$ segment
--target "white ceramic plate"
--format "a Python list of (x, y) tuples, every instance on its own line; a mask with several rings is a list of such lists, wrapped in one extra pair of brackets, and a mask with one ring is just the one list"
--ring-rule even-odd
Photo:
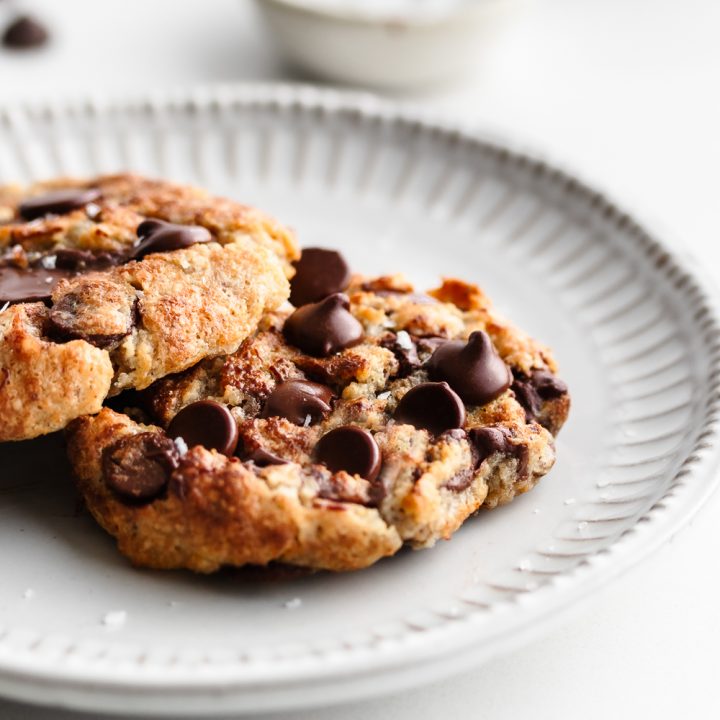
[(558, 465), (536, 489), (507, 507), (472, 518), (453, 540), (428, 551), (407, 552), (360, 573), (280, 581), (256, 580), (232, 572), (213, 577), (132, 570), (88, 516), (78, 513), (56, 439), (0, 447), (0, 693), (33, 701), (148, 714), (259, 710), (333, 702), (407, 687), (492, 657), (544, 630), (570, 606), (670, 537), (700, 505), (715, 484), (720, 367), (715, 302), (679, 260), (600, 194), (542, 163), (454, 130), (422, 122), (372, 100), (283, 88), (245, 88), (202, 99), (101, 108), (92, 105), (34, 111), (0, 111), (0, 181), (23, 180), (62, 173), (89, 174), (126, 168), (195, 183), (263, 207), (295, 227), (303, 243), (341, 247), (359, 271), (403, 270), (422, 287), (436, 283), (442, 273), (479, 282), (508, 316), (554, 348), (573, 395), (572, 417), (558, 439)]

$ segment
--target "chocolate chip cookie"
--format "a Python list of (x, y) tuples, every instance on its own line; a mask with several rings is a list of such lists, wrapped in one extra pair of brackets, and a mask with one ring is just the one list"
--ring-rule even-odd
[(0, 186), (0, 441), (29, 438), (63, 428), (72, 418), (99, 411), (105, 398), (128, 388), (144, 388), (163, 376), (186, 369), (206, 357), (231, 352), (254, 330), (263, 313), (284, 303), (289, 293), (287, 277), (293, 273), (290, 263), (299, 255), (294, 239), (286, 229), (254, 209), (211, 196), (198, 189), (127, 175), (116, 175), (86, 181), (60, 180), (24, 188)]
[(273, 561), (329, 570), (356, 570), (394, 553), (404, 544), (420, 549), (448, 537), (482, 506), (493, 508), (532, 488), (555, 462), (554, 438), (568, 415), (570, 398), (549, 350), (497, 316), (480, 288), (451, 278), (429, 294), (417, 293), (402, 277), (350, 278), (339, 257), (304, 254), (292, 283), (292, 297), (305, 303), (266, 314), (256, 332), (233, 354), (205, 360), (183, 373), (160, 380), (143, 392), (118, 397), (114, 408), (75, 421), (68, 430), (69, 452), (82, 496), (99, 523), (116, 538), (120, 549), (135, 565), (211, 572), (224, 565), (263, 564)]

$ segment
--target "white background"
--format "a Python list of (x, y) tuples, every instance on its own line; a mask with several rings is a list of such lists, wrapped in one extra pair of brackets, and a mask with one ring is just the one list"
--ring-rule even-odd
[[(466, 80), (407, 98), (544, 153), (597, 185), (650, 224), (657, 233), (697, 257), (718, 282), (720, 274), (720, 2), (709, 0), (536, 0), (521, 7), (512, 23), (490, 48), (479, 48), (477, 65)], [(283, 717), (320, 720), (376, 717), (421, 720), (440, 717), (510, 719), (707, 718), (720, 716), (720, 694), (716, 689), (720, 651), (720, 530), (720, 494), (716, 494), (697, 517), (659, 552), (572, 611), (552, 632), (519, 651), (457, 677), (404, 694), (363, 703)], [(52, 27), (53, 43), (43, 51), (19, 54), (0, 52), (0, 102), (103, 94), (113, 96), (214, 82), (305, 79), (284, 66), (247, 0), (2, 0), (0, 22), (16, 8), (32, 9)], [(81, 718), (70, 711), (47, 711), (0, 700), (1, 720)]]

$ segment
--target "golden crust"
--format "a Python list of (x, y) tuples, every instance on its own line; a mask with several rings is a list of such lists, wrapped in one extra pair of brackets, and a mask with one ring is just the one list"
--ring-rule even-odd
[(0, 227), (0, 250), (19, 243), (28, 251), (41, 251), (59, 247), (112, 252), (123, 250), (137, 242), (136, 229), (139, 223), (148, 218), (158, 218), (172, 223), (205, 226), (221, 244), (234, 241), (238, 235), (247, 235), (266, 247), (285, 262), (289, 273), (289, 262), (299, 257), (299, 250), (293, 234), (276, 221), (255, 208), (213, 196), (199, 188), (124, 173), (88, 179), (59, 178), (22, 188), (15, 186), (0, 186), (0, 217), (16, 218), (18, 205), (25, 199), (61, 188), (98, 188), (102, 197), (94, 203), (98, 211), (91, 219), (85, 210), (81, 209), (62, 215), (37, 219), (27, 223), (16, 220)]
[(311, 472), (293, 463), (254, 470), (239, 461), (196, 446), (182, 457), (166, 496), (144, 506), (131, 506), (117, 500), (103, 481), (101, 469), (102, 452), (120, 438), (150, 429), (108, 409), (103, 409), (97, 417), (76, 419), (69, 431), (69, 452), (73, 460), (79, 489), (95, 517), (105, 529), (117, 539), (119, 548), (136, 565), (155, 568), (186, 568), (201, 572), (212, 572), (223, 565), (266, 564), (273, 560), (303, 566), (333, 570), (358, 569), (397, 551), (401, 544), (397, 531), (385, 523), (376, 509), (354, 504), (340, 505), (319, 496), (317, 483)]
[[(104, 398), (127, 388), (143, 389), (160, 377), (184, 370), (206, 357), (231, 352), (253, 331), (263, 314), (283, 304), (289, 293), (290, 262), (299, 254), (293, 236), (278, 224), (252, 208), (212, 197), (200, 190), (130, 175), (117, 175), (86, 181), (62, 180), (39, 184), (23, 191), (9, 187), (0, 188), (0, 209), (15, 216), (17, 204), (27, 197), (58, 187), (98, 187), (103, 194), (90, 218), (85, 209), (23, 223), (13, 222), (0, 226), (0, 249), (21, 246), (28, 255), (66, 249), (119, 252), (136, 242), (136, 228), (147, 216), (172, 222), (203, 225), (213, 233), (214, 242), (147, 256), (141, 260), (61, 281), (55, 289), (50, 310), (22, 303), (7, 309), (0, 319), (0, 417), (8, 419), (0, 425), (0, 441), (25, 439), (60, 429), (72, 418), (98, 411)], [(74, 340), (67, 343), (47, 330), (58, 326)], [(74, 390), (71, 396), (62, 392), (65, 386)]]
[(0, 421), (0, 439), (17, 439), (37, 436), (51, 429), (62, 428), (72, 419), (81, 415), (98, 412), (110, 389), (113, 376), (113, 368), (108, 353), (80, 340), (61, 344), (45, 341), (42, 336), (42, 329), (49, 312), (41, 302), (8, 307), (0, 315)]
[[(265, 315), (256, 333), (228, 356), (205, 360), (182, 374), (163, 379), (143, 393), (143, 410), (164, 428), (182, 408), (200, 399), (213, 399), (229, 406), (239, 428), (242, 452), (246, 456), (258, 447), (288, 461), (263, 468), (196, 447), (182, 457), (180, 470), (173, 471), (166, 495), (143, 506), (129, 505), (111, 491), (103, 478), (101, 455), (124, 434), (145, 432), (150, 428), (109, 410), (77, 421), (68, 429), (69, 449), (81, 493), (100, 524), (117, 538), (120, 550), (136, 564), (154, 567), (181, 567), (208, 572), (221, 565), (264, 564), (273, 560), (316, 568), (354, 570), (395, 552), (403, 542), (419, 549), (448, 538), (481, 506), (493, 508), (532, 488), (555, 462), (553, 434), (530, 416), (511, 388), (483, 407), (468, 407), (465, 428), (500, 428), (508, 446), (480, 460), (466, 431), (451, 431), (434, 438), (426, 431), (391, 420), (397, 403), (410, 388), (428, 379), (422, 363), (431, 350), (422, 350), (424, 337), (465, 338), (476, 329), (489, 332), (506, 362), (520, 375), (556, 368), (549, 350), (495, 315), (486, 297), (476, 287), (449, 279), (429, 296), (417, 294), (400, 276), (369, 280), (357, 277), (349, 288), (352, 312), (366, 331), (363, 343), (326, 358), (314, 358), (287, 344), (280, 331), (289, 309)], [(372, 433), (382, 453), (383, 463), (379, 479), (372, 483), (341, 471), (334, 474), (313, 461), (313, 447), (327, 431), (346, 424), (359, 425)], [(304, 427), (280, 417), (259, 417), (265, 401), (279, 382), (304, 378), (327, 383), (337, 396), (333, 409), (324, 419)], [(415, 340), (421, 361), (405, 369), (387, 339), (404, 330)], [(569, 397), (544, 399), (539, 416), (556, 433), (568, 415)]]

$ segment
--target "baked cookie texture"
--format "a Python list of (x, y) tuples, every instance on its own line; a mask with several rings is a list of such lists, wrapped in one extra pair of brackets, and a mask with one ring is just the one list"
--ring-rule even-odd
[[(142, 393), (118, 398), (114, 408), (75, 421), (68, 430), (69, 453), (81, 495), (100, 524), (117, 539), (119, 548), (135, 565), (211, 572), (224, 565), (263, 564), (274, 561), (320, 569), (347, 570), (362, 568), (396, 552), (404, 543), (418, 549), (450, 537), (480, 507), (494, 508), (531, 489), (551, 468), (555, 459), (554, 436), (565, 422), (571, 402), (565, 385), (555, 375), (557, 366), (549, 350), (498, 316), (480, 288), (451, 278), (428, 294), (417, 293), (400, 275), (370, 279), (355, 276), (346, 290), (350, 314), (360, 324), (362, 337), (339, 351), (309, 353), (290, 343), (287, 320), (294, 308), (287, 306), (265, 315), (256, 333), (229, 355), (205, 360), (185, 372), (160, 380)], [(411, 389), (426, 391), (435, 351), (449, 340), (467, 340), (475, 331), (484, 331), (508, 368), (508, 381), (489, 402), (457, 408), (458, 417), (431, 431), (421, 425), (437, 423), (443, 408), (402, 402)], [(191, 413), (207, 399), (228, 410), (237, 425), (237, 449), (227, 455), (177, 436), (179, 413)], [(118, 492), (115, 480), (137, 472), (144, 462), (156, 462), (161, 447), (166, 478), (151, 497), (134, 500)], [(333, 451), (339, 451), (341, 465), (354, 453), (366, 464), (363, 473), (335, 467)], [(430, 384), (442, 403), (460, 401), (445, 385)], [(332, 315), (331, 334), (347, 333), (350, 321)], [(281, 390), (295, 387), (294, 380), (307, 390), (303, 402)], [(339, 443), (327, 442), (331, 432), (350, 427), (353, 431)], [(380, 451), (381, 467), (367, 454), (372, 443)]]
[[(281, 305), (288, 296), (292, 261), (300, 254), (292, 233), (256, 209), (211, 196), (199, 189), (123, 174), (83, 181), (62, 179), (25, 188), (10, 186), (0, 187), (0, 413), (0, 441), (26, 439), (63, 428), (72, 418), (99, 411), (105, 398), (128, 388), (143, 389), (162, 376), (186, 369), (206, 357), (231, 352), (253, 332), (263, 314)], [(47, 283), (47, 294), (33, 287), (16, 289), (17, 284), (41, 285)]]

